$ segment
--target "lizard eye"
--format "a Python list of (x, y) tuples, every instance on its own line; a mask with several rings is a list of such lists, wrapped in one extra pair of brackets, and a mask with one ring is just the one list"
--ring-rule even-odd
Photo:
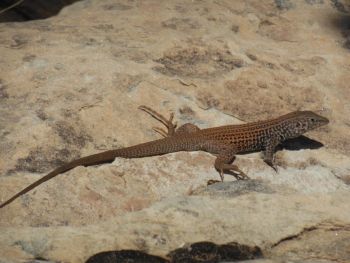
[(310, 119), (312, 120), (310, 121), (315, 122), (315, 119), (313, 118)]

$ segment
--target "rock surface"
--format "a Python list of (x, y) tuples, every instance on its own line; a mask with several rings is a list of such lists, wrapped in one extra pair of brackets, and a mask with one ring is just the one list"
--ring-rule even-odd
[[(347, 42), (350, 20), (347, 4), (338, 1), (113, 1), (84, 0), (64, 9), (55, 17), (40, 21), (0, 24), (0, 165), (0, 201), (5, 199), (54, 168), (67, 161), (104, 150), (127, 146), (159, 138), (151, 129), (159, 123), (137, 109), (138, 105), (147, 105), (165, 114), (174, 111), (179, 124), (190, 122), (202, 128), (227, 124), (235, 124), (273, 117), (298, 109), (316, 110), (331, 120), (330, 125), (306, 134), (311, 140), (295, 140), (276, 153), (276, 160), (279, 169), (277, 174), (262, 161), (259, 153), (239, 155), (234, 162), (253, 179), (240, 182), (227, 175), (224, 182), (207, 186), (207, 181), (219, 178), (212, 165), (215, 157), (203, 152), (183, 152), (154, 157), (127, 160), (118, 158), (112, 163), (94, 167), (79, 167), (55, 178), (0, 210), (0, 262), (27, 262), (34, 260), (53, 262), (84, 262), (93, 255), (107, 251), (133, 250), (139, 256), (141, 252), (174, 262), (182, 255), (196, 244), (211, 244), (199, 250), (198, 255), (213, 262), (235, 260), (233, 253), (206, 253), (208, 247), (248, 247), (263, 252), (258, 262), (350, 262), (350, 145), (349, 141), (350, 117), (350, 55)], [(324, 147), (311, 147), (321, 141)]]

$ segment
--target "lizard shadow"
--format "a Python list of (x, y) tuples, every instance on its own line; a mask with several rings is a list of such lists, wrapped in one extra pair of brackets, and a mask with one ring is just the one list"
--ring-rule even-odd
[[(318, 149), (324, 146), (325, 145), (320, 142), (309, 138), (303, 135), (300, 136), (296, 138), (290, 139), (289, 139), (283, 142), (276, 147), (275, 152), (279, 151), (284, 149), (287, 150), (295, 151), (305, 149)], [(241, 152), (238, 154), (243, 155), (244, 155), (256, 152), (258, 151), (247, 151), (245, 152)]]
[(281, 150), (283, 149), (290, 150), (294, 151), (304, 149), (318, 149), (324, 146), (325, 145), (316, 140), (308, 138), (308, 137), (301, 135), (299, 137), (287, 140), (282, 143), (281, 144), (278, 148), (277, 150)]

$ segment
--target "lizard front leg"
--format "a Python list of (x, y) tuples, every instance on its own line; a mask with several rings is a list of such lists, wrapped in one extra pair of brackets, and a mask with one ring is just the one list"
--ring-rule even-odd
[(161, 128), (157, 127), (152, 127), (154, 131), (155, 131), (164, 137), (169, 137), (175, 135), (173, 134), (185, 133), (189, 133), (194, 132), (200, 130), (200, 128), (193, 124), (189, 123), (187, 123), (181, 126), (177, 129), (176, 130), (177, 125), (177, 121), (173, 123), (174, 113), (171, 113), (169, 119), (166, 119), (165, 117), (149, 107), (142, 105), (138, 107), (138, 108), (144, 111), (149, 114), (154, 118), (161, 122), (167, 129), (167, 131)]
[(277, 172), (277, 169), (275, 165), (274, 164), (274, 155), (276, 147), (279, 143), (280, 142), (276, 139), (278, 138), (272, 138), (266, 142), (264, 154), (264, 162), (267, 164)]

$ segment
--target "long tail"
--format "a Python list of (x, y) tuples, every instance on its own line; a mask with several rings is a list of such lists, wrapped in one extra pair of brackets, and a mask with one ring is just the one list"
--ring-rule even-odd
[(22, 195), (25, 194), (41, 184), (47, 181), (56, 176), (72, 169), (78, 166), (90, 166), (104, 163), (108, 163), (113, 162), (116, 157), (131, 158), (135, 158), (158, 155), (173, 152), (179, 151), (194, 150), (190, 145), (193, 140), (188, 140), (188, 143), (179, 143), (176, 139), (172, 137), (162, 139), (153, 141), (129, 147), (113, 150), (103, 152), (81, 158), (65, 164), (57, 168), (25, 188), (0, 205), (0, 208), (2, 208), (9, 204)]
[[(9, 204), (22, 195), (25, 194), (41, 184), (60, 174), (70, 170), (78, 166), (89, 166), (101, 163), (102, 162), (95, 163), (94, 156), (96, 157), (100, 157), (101, 160), (103, 156), (107, 157), (108, 156), (107, 152), (103, 152), (98, 154), (81, 158), (65, 164), (57, 168), (41, 178), (28, 186), (16, 194), (6, 201), (1, 204), (0, 207), (1, 208)], [(108, 159), (106, 158), (104, 162), (107, 163), (107, 162), (111, 162), (114, 160), (109, 158)]]

